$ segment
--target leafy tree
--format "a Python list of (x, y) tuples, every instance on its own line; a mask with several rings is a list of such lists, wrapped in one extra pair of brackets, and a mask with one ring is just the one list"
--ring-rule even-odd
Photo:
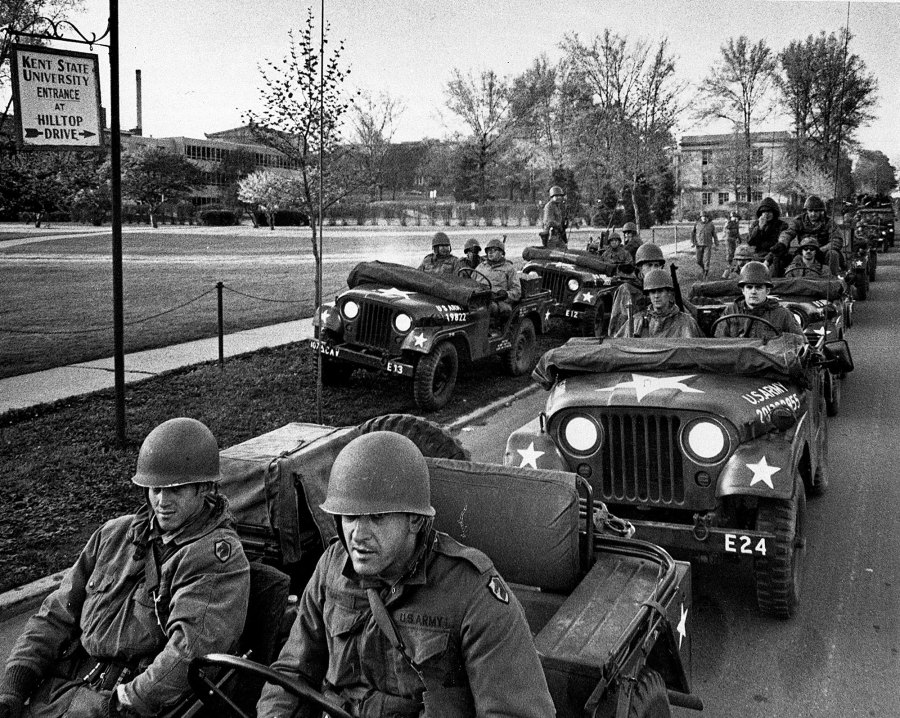
[(175, 202), (188, 196), (194, 187), (201, 182), (201, 174), (197, 167), (182, 155), (173, 153), (162, 147), (142, 147), (137, 150), (123, 154), (122, 161), (122, 196), (147, 206), (149, 213), (152, 227), (158, 227), (158, 212), (161, 205), (166, 202)]
[(484, 177), (478, 162), (476, 149), (469, 145), (464, 144), (459, 146), (456, 155), (456, 166), (453, 175), (453, 197), (458, 202), (478, 202), (484, 199), (482, 192)]
[(259, 170), (252, 173), (238, 181), (238, 197), (241, 202), (257, 207), (266, 214), (270, 230), (274, 230), (274, 218), (277, 211), (291, 206), (295, 200), (296, 188), (295, 184), (289, 176), (269, 170)]
[(471, 133), (463, 148), (468, 157), (463, 164), (467, 167), (475, 167), (477, 174), (477, 202), (486, 202), (490, 191), (489, 175), (495, 164), (513, 125), (510, 115), (510, 99), (509, 84), (492, 70), (483, 71), (477, 78), (469, 74), (465, 75), (455, 67), (445, 89), (448, 108), (463, 120)]
[(867, 150), (860, 150), (853, 172), (854, 183), (857, 192), (863, 193), (883, 195), (887, 194), (897, 186), (896, 171), (885, 154), (879, 151)]
[(35, 214), (35, 226), (40, 227), (45, 216), (51, 212), (65, 209), (70, 192), (68, 188), (68, 178), (65, 169), (67, 157), (75, 153), (63, 152), (42, 152), (38, 153), (18, 153), (4, 157), (0, 163), (0, 211), (12, 214), (27, 212)]
[(677, 189), (674, 173), (670, 166), (655, 175), (651, 188), (651, 198), (650, 207), (655, 224), (661, 224), (669, 222), (672, 218), (674, 211)]
[(397, 123), (405, 108), (399, 101), (384, 93), (374, 96), (369, 93), (361, 93), (360, 100), (352, 106), (352, 125), (362, 170), (370, 186), (370, 194), (373, 199), (382, 199), (388, 153), (395, 133)]
[(450, 141), (444, 142), (431, 139), (423, 140), (425, 147), (425, 153), (418, 167), (418, 172), (424, 179), (428, 188), (437, 190), (438, 195), (445, 195), (453, 193), (459, 148), (459, 141)]
[(821, 164), (813, 160), (806, 160), (801, 166), (794, 180), (795, 187), (799, 194), (806, 196), (815, 194), (824, 200), (833, 197), (835, 186), (834, 173), (823, 168)]

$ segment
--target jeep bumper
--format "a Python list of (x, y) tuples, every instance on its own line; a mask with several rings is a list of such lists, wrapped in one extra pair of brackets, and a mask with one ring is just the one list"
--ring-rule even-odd
[(372, 370), (382, 371), (396, 376), (413, 377), (414, 373), (414, 365), (397, 359), (385, 359), (379, 356), (341, 346), (337, 346), (318, 339), (310, 339), (310, 345), (311, 349), (323, 355)]
[(697, 554), (710, 554), (733, 555), (746, 558), (766, 555), (775, 549), (775, 537), (773, 533), (713, 526), (706, 526), (699, 523), (694, 526), (684, 524), (629, 520), (635, 528), (634, 538), (657, 544), (669, 549), (674, 549)]

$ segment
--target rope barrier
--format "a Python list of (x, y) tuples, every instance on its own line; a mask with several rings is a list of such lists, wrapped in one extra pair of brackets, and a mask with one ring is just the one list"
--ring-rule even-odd
[(261, 301), (275, 303), (294, 304), (303, 303), (304, 300), (284, 300), (272, 299), (261, 297), (236, 290), (224, 285), (223, 284), (223, 289), (232, 293), (249, 298)]

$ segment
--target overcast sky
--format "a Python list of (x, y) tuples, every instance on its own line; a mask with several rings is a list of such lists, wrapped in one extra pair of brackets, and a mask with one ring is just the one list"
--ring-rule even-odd
[[(566, 33), (575, 32), (588, 40), (607, 28), (633, 39), (669, 39), (680, 77), (696, 87), (707, 74), (725, 40), (745, 34), (753, 41), (763, 38), (776, 51), (813, 33), (838, 31), (847, 22), (847, 2), (712, 0), (388, 0), (325, 0), (325, 12), (334, 40), (344, 39), (352, 86), (372, 92), (386, 91), (406, 104), (395, 140), (441, 137), (456, 127), (444, 108), (443, 90), (453, 67), (472, 72), (490, 68), (502, 75), (517, 75), (542, 53), (559, 58), (558, 44)], [(242, 124), (242, 113), (257, 104), (260, 61), (281, 59), (287, 51), (288, 30), (302, 26), (310, 0), (145, 0), (120, 4), (122, 126), (135, 125), (134, 69), (143, 70), (143, 121), (145, 135), (198, 137)], [(878, 119), (858, 133), (864, 147), (883, 151), (900, 167), (900, 123), (896, 117), (900, 104), (900, 2), (850, 2), (851, 50), (860, 55), (879, 83)], [(108, 0), (85, 0), (85, 10), (75, 22), (86, 31), (105, 29)], [(685, 127), (689, 134), (721, 128)], [(105, 72), (105, 52), (101, 49), (101, 72)], [(108, 104), (108, 87), (103, 87), (103, 101)], [(765, 129), (787, 128), (771, 122)], [(311, 3), (318, 19), (319, 1)]]

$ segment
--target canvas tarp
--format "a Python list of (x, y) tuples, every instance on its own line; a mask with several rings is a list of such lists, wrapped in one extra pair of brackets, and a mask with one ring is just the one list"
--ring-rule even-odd
[(446, 302), (465, 306), (489, 301), (490, 291), (486, 285), (468, 277), (461, 277), (429, 273), (405, 265), (376, 261), (358, 263), (348, 275), (347, 284), (351, 289), (368, 285), (385, 285), (402, 290), (428, 294)]
[(561, 347), (550, 350), (541, 357), (532, 376), (545, 389), (551, 388), (555, 382), (572, 375), (595, 373), (657, 371), (693, 371), (709, 373), (767, 377), (803, 382), (806, 370), (800, 355), (807, 350), (805, 339), (799, 335), (785, 334), (770, 340), (755, 339), (657, 338), (653, 339), (625, 338), (599, 340), (595, 338), (574, 338)]
[(616, 266), (600, 260), (597, 255), (581, 250), (553, 250), (540, 247), (526, 247), (523, 251), (523, 260), (528, 261), (545, 261), (569, 263), (590, 271), (611, 276), (616, 274)]
[[(843, 296), (846, 292), (846, 285), (842, 279), (833, 277), (829, 278), (813, 279), (801, 277), (787, 277), (773, 280), (773, 286), (770, 293), (778, 298), (786, 300), (800, 298), (811, 300), (823, 299), (828, 300), (834, 300)], [(706, 282), (697, 282), (692, 286), (690, 294), (691, 301), (703, 297), (716, 298), (741, 297), (742, 292), (737, 279), (729, 279)]]

